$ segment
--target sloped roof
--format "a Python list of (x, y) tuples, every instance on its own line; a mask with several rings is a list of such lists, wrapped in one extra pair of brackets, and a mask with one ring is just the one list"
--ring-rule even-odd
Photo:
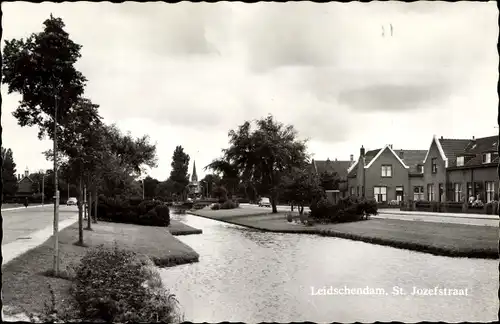
[(347, 177), (348, 171), (349, 166), (350, 168), (351, 162), (352, 161), (342, 161), (334, 160), (336, 161), (328, 160), (314, 160), (313, 162), (315, 165), (315, 169), (318, 174), (327, 171), (338, 172), (336, 173), (340, 176), (339, 177), (343, 178)]
[(371, 161), (382, 149), (375, 149), (377, 150), (372, 150), (365, 152), (365, 165), (368, 165)]
[(486, 152), (490, 152), (497, 151), (498, 149), (498, 136), (489, 136), (491, 137), (478, 138), (474, 140), (470, 140), (464, 151), (467, 154), (480, 154)]
[(383, 148), (384, 149), (378, 150), (379, 151), (376, 156), (372, 158), (370, 162), (366, 164), (365, 168), (369, 168), (374, 161), (386, 150), (389, 150), (403, 166), (403, 167), (408, 168), (409, 168), (405, 163), (392, 148), (391, 145), (387, 145)]
[(439, 142), (442, 148), (447, 159), (451, 161), (456, 160), (457, 155), (463, 154), (466, 147), (468, 146), (471, 141), (470, 139), (438, 139)]
[(427, 152), (426, 150), (405, 150), (401, 149), (399, 150), (394, 150), (396, 154), (401, 157), (400, 153), (402, 152), (403, 154), (402, 159), (407, 166), (409, 166), (409, 172), (412, 173), (419, 173), (418, 170), (417, 166), (423, 164), (423, 159), (424, 159)]

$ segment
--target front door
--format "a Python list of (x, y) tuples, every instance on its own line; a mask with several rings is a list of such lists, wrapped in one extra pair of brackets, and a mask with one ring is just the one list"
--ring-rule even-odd
[(402, 187), (396, 187), (396, 201), (397, 199), (398, 203), (401, 203), (403, 201), (404, 197), (404, 188)]

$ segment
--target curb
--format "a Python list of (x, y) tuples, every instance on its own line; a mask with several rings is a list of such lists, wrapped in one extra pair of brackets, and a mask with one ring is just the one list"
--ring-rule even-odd
[(461, 218), (470, 219), (474, 219), (495, 220), (500, 220), (499, 216), (495, 215), (473, 214), (459, 214), (437, 213), (416, 212), (400, 211), (387, 211), (379, 211), (379, 214), (387, 214), (403, 216), (419, 216), (440, 217)]
[(1, 209), (2, 213), (4, 211), (8, 211), (21, 209), (34, 208), (49, 206), (51, 205), (47, 204), (45, 205), (37, 205), (25, 207), (24, 206), (20, 207), (16, 207), (12, 208)]

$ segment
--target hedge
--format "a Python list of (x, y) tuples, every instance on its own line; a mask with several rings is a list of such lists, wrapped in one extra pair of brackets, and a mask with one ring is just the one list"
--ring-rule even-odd
[[(128, 198), (129, 199), (117, 197), (115, 198), (100, 196), (98, 200), (97, 210), (98, 219), (105, 221), (125, 223), (152, 226), (169, 226), (170, 222), (170, 218), (169, 207), (161, 201), (157, 200), (143, 200), (136, 197)], [(93, 217), (94, 215), (94, 207), (90, 210)]]
[(378, 206), (375, 200), (362, 199), (352, 196), (351, 197), (341, 198), (336, 205), (324, 198), (312, 203), (310, 207), (311, 210), (310, 217), (321, 223), (335, 223), (355, 221), (361, 220), (370, 215), (376, 215), (378, 212)]

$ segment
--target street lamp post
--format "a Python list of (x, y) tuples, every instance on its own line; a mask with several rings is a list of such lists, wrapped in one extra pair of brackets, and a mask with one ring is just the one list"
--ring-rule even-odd
[(58, 108), (57, 103), (57, 96), (55, 93), (54, 98), (55, 102), (54, 109), (54, 138), (53, 142), (54, 160), (54, 184), (55, 188), (54, 217), (53, 229), (54, 235), (54, 252), (53, 265), (54, 275), (58, 277), (59, 271), (59, 237), (58, 233), (59, 213), (59, 199), (58, 180), (57, 157), (57, 112)]

